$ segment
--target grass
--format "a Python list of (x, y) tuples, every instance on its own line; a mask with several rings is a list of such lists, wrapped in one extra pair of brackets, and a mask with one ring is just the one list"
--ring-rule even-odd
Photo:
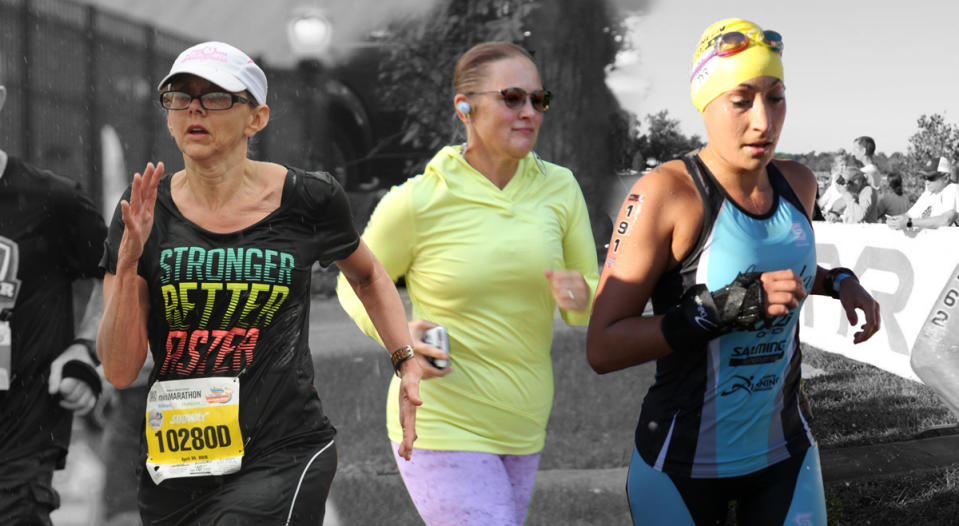
[(830, 513), (830, 525), (842, 526), (865, 525), (875, 526), (898, 525), (947, 525), (959, 523), (959, 466), (950, 466), (935, 471), (887, 477), (852, 483), (837, 483), (826, 486), (827, 503)]
[[(385, 389), (392, 371), (379, 353), (372, 352), (319, 360), (316, 377), (330, 418), (339, 429), (340, 471), (333, 489), (335, 502), (346, 503), (339, 508), (345, 524), (418, 523), (415, 512), (403, 488), (387, 446), (383, 412)], [(553, 351), (556, 397), (540, 466), (541, 470), (618, 468), (627, 467), (632, 449), (633, 430), (642, 400), (652, 378), (650, 365), (601, 376), (590, 372), (583, 353), (584, 330), (579, 328), (557, 330)], [(956, 419), (928, 387), (837, 355), (804, 346), (804, 362), (826, 372), (803, 383), (810, 403), (812, 429), (823, 450), (828, 449), (909, 440), (928, 427), (955, 424)], [(959, 464), (935, 470), (825, 485), (830, 525), (930, 525), (959, 524)], [(568, 494), (540, 495), (539, 515), (531, 515), (528, 524), (548, 524), (543, 508), (564, 508)], [(586, 514), (598, 496), (590, 494), (578, 505)], [(370, 501), (375, 496), (380, 506), (358, 506), (352, 503)], [(556, 523), (576, 523), (571, 515)]]
[(917, 433), (932, 426), (955, 424), (957, 419), (930, 388), (920, 383), (902, 378), (869, 365), (853, 361), (836, 354), (823, 352), (803, 345), (803, 362), (823, 371), (827, 374), (804, 380), (804, 389), (810, 401), (811, 425), (816, 438), (822, 448), (845, 447), (898, 441), (912, 439)]
[[(803, 357), (806, 364), (825, 371), (824, 375), (805, 380), (804, 387), (810, 403), (813, 431), (822, 449), (911, 440), (920, 432), (932, 426), (955, 425), (956, 418), (927, 386), (886, 372), (872, 366), (852, 361), (841, 356), (804, 346)], [(836, 482), (825, 485), (830, 526), (861, 525), (877, 526), (906, 524), (925, 525), (946, 525), (959, 523), (959, 464), (930, 471), (903, 474), (850, 482)]]

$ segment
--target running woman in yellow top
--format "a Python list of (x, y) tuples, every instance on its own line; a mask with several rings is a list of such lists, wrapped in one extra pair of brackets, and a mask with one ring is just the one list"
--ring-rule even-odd
[[(857, 324), (857, 308), (865, 313), (865, 323), (853, 339), (858, 344), (879, 329), (879, 306), (848, 269), (825, 270), (817, 265), (811, 219), (817, 183), (809, 169), (790, 161), (772, 160), (786, 110), (781, 35), (740, 19), (725, 19), (706, 28), (694, 55), (691, 82), (692, 101), (704, 118), (709, 142), (699, 153), (666, 163), (634, 184), (620, 212), (595, 301), (587, 342), (589, 363), (601, 374), (656, 359), (656, 381), (645, 397), (635, 436), (635, 448), (626, 488), (635, 525), (707, 525), (724, 524), (729, 502), (735, 500), (739, 525), (826, 524), (824, 496), (817, 447), (798, 402), (801, 356), (798, 338), (798, 310), (809, 293), (839, 298), (851, 324)], [(651, 298), (656, 316), (643, 317), (643, 306)]]
[[(422, 360), (425, 381), (420, 386), (424, 404), (417, 413), (417, 446), (411, 462), (399, 462), (400, 472), (420, 514), (429, 525), (520, 525), (524, 520), (552, 403), (553, 381), (550, 354), (554, 314), (557, 304), (566, 323), (585, 325), (597, 277), (596, 256), (584, 199), (570, 170), (544, 161), (532, 151), (551, 99), (528, 52), (513, 44), (498, 42), (477, 45), (461, 57), (453, 74), (454, 105), (467, 130), (467, 144), (442, 148), (428, 164), (424, 173), (391, 190), (377, 207), (363, 237), (393, 279), (405, 275), (415, 320), (410, 323), (418, 355), (450, 360), (451, 366), (441, 370)], [(368, 320), (342, 280), (337, 292), (345, 309), (367, 333), (373, 335)], [(437, 324), (448, 328), (449, 354), (419, 341), (425, 330)], [(393, 423), (398, 384), (394, 381), (389, 392), (387, 431), (394, 442), (401, 438), (400, 428)]]

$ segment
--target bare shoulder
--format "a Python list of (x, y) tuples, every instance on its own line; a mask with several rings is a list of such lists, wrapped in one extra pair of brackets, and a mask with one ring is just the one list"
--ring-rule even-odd
[(624, 202), (617, 221), (617, 228), (633, 230), (639, 234), (632, 241), (647, 243), (642, 250), (656, 249), (668, 254), (660, 271), (680, 260), (691, 248), (702, 225), (702, 201), (698, 191), (684, 164), (680, 159), (662, 164), (636, 181)]
[(662, 194), (670, 199), (682, 199), (690, 197), (698, 199), (698, 193), (694, 184), (686, 169), (685, 164), (680, 160), (673, 160), (660, 165), (652, 171), (641, 177), (634, 185), (633, 190), (639, 190), (649, 193)]
[(807, 210), (812, 211), (816, 196), (818, 184), (815, 175), (809, 168), (802, 164), (791, 160), (781, 159), (775, 159), (771, 162), (776, 166), (786, 179), (792, 189), (803, 203)]
[(809, 168), (802, 164), (792, 160), (784, 159), (774, 159), (772, 162), (780, 171), (791, 185), (795, 188), (798, 186), (812, 186), (814, 189), (817, 183), (814, 173)]

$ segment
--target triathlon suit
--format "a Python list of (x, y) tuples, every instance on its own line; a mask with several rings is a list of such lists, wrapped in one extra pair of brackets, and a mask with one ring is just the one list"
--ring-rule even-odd
[(50, 365), (69, 345), (74, 337), (72, 282), (81, 278), (99, 278), (102, 274), (97, 265), (106, 231), (101, 215), (76, 182), (33, 167), (11, 156), (0, 180), (0, 312), (0, 360), (4, 387), (0, 388), (0, 515), (5, 523), (49, 524), (49, 512), (58, 506), (59, 499), (51, 484), (53, 470), (63, 467), (69, 442), (73, 412), (61, 407), (59, 395), (49, 395), (48, 387)]
[[(657, 360), (656, 380), (645, 397), (635, 436), (636, 449), (626, 484), (635, 524), (723, 524), (729, 500), (736, 500), (740, 524), (783, 524), (785, 520), (809, 520), (808, 524), (825, 524), (824, 501), (817, 448), (799, 403), (801, 353), (798, 338), (798, 316), (801, 305), (788, 314), (759, 323), (753, 330), (732, 332), (711, 340), (700, 349), (682, 349)], [(697, 155), (683, 159), (704, 203), (704, 224), (694, 249), (674, 268), (662, 275), (652, 295), (655, 314), (661, 314), (677, 303), (685, 289), (703, 282), (712, 292), (731, 283), (739, 273), (793, 269), (811, 291), (817, 269), (813, 229), (804, 208), (779, 170), (771, 162), (766, 169), (774, 194), (770, 211), (760, 215), (748, 213), (731, 200)]]
[[(352, 254), (360, 240), (353, 226), (345, 192), (329, 175), (289, 168), (286, 176), (280, 206), (258, 223), (236, 232), (223, 234), (206, 231), (182, 216), (171, 196), (169, 175), (159, 181), (153, 228), (138, 265), (138, 274), (146, 280), (149, 290), (148, 339), (155, 364), (141, 440), (146, 441), (146, 467), (141, 468), (139, 506), (147, 525), (188, 524), (320, 524), (335, 466), (334, 429), (325, 416), (314, 383), (314, 367), (308, 343), (311, 265), (318, 260), (323, 266)], [(118, 206), (111, 225), (102, 267), (114, 273), (123, 226)]]

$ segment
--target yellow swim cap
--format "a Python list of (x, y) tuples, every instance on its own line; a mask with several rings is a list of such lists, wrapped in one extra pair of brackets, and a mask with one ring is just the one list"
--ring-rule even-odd
[[(722, 20), (711, 25), (705, 30), (697, 46), (693, 59), (690, 90), (693, 104), (701, 113), (714, 98), (745, 81), (760, 76), (772, 76), (784, 81), (781, 57), (782, 47), (781, 37), (776, 32), (765, 32), (757, 25), (741, 19), (732, 18)], [(738, 50), (727, 41), (741, 44)], [(722, 40), (727, 48), (717, 45), (717, 40)]]

